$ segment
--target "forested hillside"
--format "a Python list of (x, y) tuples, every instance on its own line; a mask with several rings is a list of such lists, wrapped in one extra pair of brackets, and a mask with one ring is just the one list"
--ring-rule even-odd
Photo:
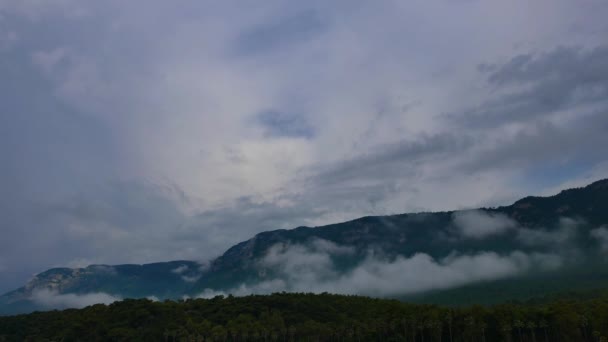
[(0, 341), (249, 341), (474, 341), (606, 341), (608, 334), (608, 292), (573, 296), (565, 296), (520, 304), (512, 303), (488, 307), (478, 306), (451, 308), (403, 303), (395, 300), (374, 299), (365, 297), (324, 294), (275, 294), (266, 296), (228, 297), (219, 296), (211, 299), (192, 299), (176, 302), (172, 301), (156, 302), (144, 299), (116, 302), (108, 306), (99, 304), (78, 310), (43, 312), (0, 318)]

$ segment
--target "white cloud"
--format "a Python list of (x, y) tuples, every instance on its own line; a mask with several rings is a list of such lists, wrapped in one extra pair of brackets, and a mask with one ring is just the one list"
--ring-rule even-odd
[(181, 279), (186, 282), (191, 283), (193, 283), (199, 280), (201, 276), (202, 275), (199, 274), (195, 275), (185, 275), (181, 276)]
[(590, 236), (595, 239), (596, 239), (599, 244), (601, 251), (605, 253), (608, 253), (608, 227), (606, 226), (601, 226), (590, 231)]
[(252, 293), (268, 293), (284, 291), (307, 292), (325, 292), (379, 296), (394, 296), (422, 292), (434, 289), (445, 289), (478, 282), (517, 276), (533, 270), (553, 270), (562, 266), (562, 257), (554, 254), (532, 253), (528, 254), (518, 251), (503, 255), (492, 252), (481, 252), (469, 255), (454, 253), (442, 259), (436, 260), (424, 253), (418, 253), (410, 257), (399, 256), (391, 259), (370, 252), (364, 260), (351, 270), (347, 271), (338, 270), (332, 260), (333, 253), (318, 250), (308, 245), (274, 245), (260, 263), (261, 275), (272, 274), (269, 278), (253, 284), (243, 284), (232, 289), (220, 291), (206, 289), (199, 296), (208, 297), (228, 293), (236, 295), (244, 295)]
[[(180, 275), (180, 278), (184, 281), (189, 283), (193, 283), (199, 280), (201, 276), (201, 274), (197, 273), (192, 273), (192, 271), (189, 267), (188, 265), (181, 265), (170, 271), (173, 273)], [(204, 266), (203, 268), (202, 264), (198, 271), (204, 271)]]
[(60, 309), (73, 308), (81, 308), (95, 304), (109, 304), (122, 299), (106, 293), (71, 294), (62, 294), (46, 289), (40, 289), (33, 292), (30, 298), (33, 302), (46, 308)]
[(561, 218), (556, 229), (552, 230), (531, 229), (523, 228), (519, 229), (517, 233), (517, 239), (524, 244), (531, 246), (540, 246), (544, 245), (553, 246), (561, 246), (572, 241), (576, 237), (578, 232), (577, 229), (583, 223), (582, 221), (569, 218)]
[(512, 229), (517, 228), (518, 224), (512, 219), (501, 213), (494, 213), (482, 210), (466, 210), (455, 212), (452, 216), (453, 222), (463, 238), (482, 239), (492, 236), (502, 234)]
[(170, 271), (177, 274), (183, 274), (183, 273), (188, 271), (189, 269), (190, 268), (186, 265), (181, 265), (176, 268)]

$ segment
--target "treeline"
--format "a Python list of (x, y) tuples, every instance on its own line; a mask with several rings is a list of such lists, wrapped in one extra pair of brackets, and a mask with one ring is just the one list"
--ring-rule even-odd
[(515, 342), (580, 341), (598, 342), (608, 341), (608, 299), (604, 297), (591, 299), (559, 299), (539, 304), (504, 304), (490, 307), (474, 306), (463, 308), (448, 308), (429, 305), (410, 304), (397, 301), (354, 296), (279, 293), (267, 296), (227, 297), (218, 296), (212, 299), (191, 299), (183, 301), (153, 302), (145, 299), (120, 301), (109, 305), (94, 305), (83, 309), (32, 313), (27, 315), (0, 317), (0, 341), (232, 341), (236, 342), (257, 341), (369, 341), (454, 342), (511, 341)]

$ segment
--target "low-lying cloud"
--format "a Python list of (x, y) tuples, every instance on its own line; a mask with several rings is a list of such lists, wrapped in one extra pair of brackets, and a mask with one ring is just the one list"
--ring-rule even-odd
[[(371, 251), (355, 267), (345, 271), (339, 269), (334, 260), (336, 254), (328, 250), (322, 250), (313, 244), (305, 245), (300, 244), (294, 245), (278, 244), (269, 249), (268, 253), (258, 264), (260, 275), (272, 274), (268, 279), (252, 284), (244, 284), (226, 291), (205, 290), (200, 296), (209, 297), (219, 294), (230, 293), (235, 295), (260, 294), (284, 291), (297, 292), (324, 292), (378, 296), (397, 296), (423, 292), (431, 290), (456, 287), (482, 281), (487, 281), (521, 275), (532, 270), (552, 270), (562, 266), (562, 258), (556, 254), (513, 252), (503, 254), (487, 251), (470, 254), (462, 254), (455, 252), (441, 259), (435, 259), (426, 253), (417, 253), (409, 257), (399, 256), (391, 258)], [(340, 247), (328, 241), (323, 241), (334, 250), (341, 251)]]
[(548, 230), (521, 228), (518, 231), (517, 239), (522, 243), (529, 246), (541, 246), (545, 245), (552, 246), (560, 246), (571, 242), (577, 235), (577, 228), (585, 222), (569, 218), (561, 218), (556, 230)]
[(463, 238), (481, 239), (507, 232), (508, 230), (516, 228), (518, 225), (516, 221), (503, 214), (497, 213), (493, 213), (481, 210), (468, 210), (455, 212), (452, 217), (455, 226)]
[(598, 228), (594, 229), (590, 231), (590, 236), (595, 239), (596, 239), (599, 244), (600, 250), (604, 253), (608, 253), (608, 226), (605, 225)]
[(186, 265), (181, 265), (177, 267), (170, 272), (177, 274), (182, 274), (188, 271), (189, 269), (190, 268)]
[(122, 299), (103, 292), (83, 294), (63, 294), (47, 289), (40, 289), (33, 292), (30, 299), (34, 303), (46, 308), (58, 309), (77, 308), (81, 308), (96, 304), (109, 304)]
[(181, 265), (170, 271), (174, 273), (181, 276), (179, 277), (184, 281), (189, 283), (193, 283), (199, 280), (201, 276), (201, 274), (197, 273), (196, 270), (191, 270), (188, 265)]

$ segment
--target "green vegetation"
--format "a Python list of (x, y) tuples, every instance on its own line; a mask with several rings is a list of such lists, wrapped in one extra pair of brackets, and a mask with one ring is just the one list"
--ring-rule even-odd
[(153, 302), (145, 299), (120, 301), (110, 305), (95, 305), (79, 310), (40, 312), (20, 316), (0, 317), (0, 341), (240, 341), (463, 341), (608, 341), (608, 294), (604, 291), (577, 296), (569, 295), (535, 302), (502, 304), (490, 307), (478, 306), (455, 308), (403, 303), (395, 300), (375, 299), (365, 297), (324, 294), (275, 294), (267, 296), (225, 297), (179, 301)]

